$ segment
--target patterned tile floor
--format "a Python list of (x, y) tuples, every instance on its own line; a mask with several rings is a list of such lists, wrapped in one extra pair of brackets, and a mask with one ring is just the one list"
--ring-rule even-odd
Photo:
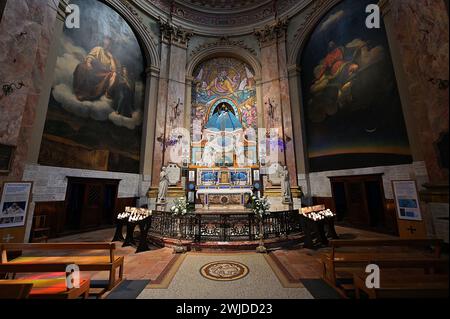
[[(282, 282), (275, 274), (263, 255), (255, 253), (220, 254), (214, 253), (188, 253), (185, 257), (179, 269), (167, 289), (152, 289), (151, 285), (141, 293), (138, 299), (312, 299), (313, 297), (304, 286), (300, 285), (295, 288), (285, 288)], [(201, 275), (200, 270), (204, 265), (219, 261), (226, 261), (237, 262), (243, 264), (249, 268), (249, 272), (247, 276), (238, 280), (225, 282), (212, 280), (205, 278)]]
[[(200, 276), (199, 271), (201, 267), (209, 261), (213, 261), (224, 257), (214, 252), (210, 253), (191, 253), (183, 257), (173, 254), (172, 249), (152, 247), (151, 251), (135, 254), (135, 247), (122, 248), (120, 243), (117, 243), (116, 255), (125, 257), (124, 280), (150, 280), (155, 287), (169, 289), (146, 289), (139, 298), (175, 298), (210, 297), (217, 296), (231, 298), (235, 297), (244, 298), (312, 298), (305, 288), (283, 286), (280, 282), (280, 277), (284, 277), (291, 283), (297, 283), (302, 279), (321, 279), (321, 266), (319, 262), (319, 253), (327, 249), (311, 250), (295, 247), (271, 251), (269, 256), (264, 257), (258, 254), (238, 252), (232, 255), (238, 262), (242, 260), (254, 269), (252, 274), (238, 282), (225, 284), (231, 289), (225, 289), (218, 295), (213, 293), (211, 289), (220, 283), (211, 282)], [(114, 229), (106, 229), (93, 232), (75, 235), (57, 239), (51, 242), (109, 242), (113, 237)], [(337, 227), (337, 233), (343, 238), (350, 239), (385, 238), (390, 236), (348, 228)], [(93, 272), (88, 274), (92, 280), (107, 280), (107, 272)], [(189, 295), (183, 293), (186, 287), (193, 285), (200, 289), (193, 289)], [(264, 284), (260, 287), (261, 278), (268, 278), (269, 285)], [(237, 287), (243, 293), (236, 294)], [(82, 254), (92, 254), (92, 252), (83, 252)]]

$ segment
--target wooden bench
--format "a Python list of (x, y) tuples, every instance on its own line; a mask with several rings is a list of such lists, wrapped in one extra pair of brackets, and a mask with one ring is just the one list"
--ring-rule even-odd
[(32, 289), (33, 285), (32, 283), (20, 283), (12, 281), (4, 281), (0, 280), (0, 300), (9, 299), (27, 299)]
[[(0, 290), (6, 289), (6, 291), (0, 295), (6, 295), (6, 299), (22, 299), (26, 298), (31, 299), (76, 299), (81, 297), (86, 300), (89, 296), (90, 279), (80, 279), (80, 286), (77, 288), (68, 289), (66, 286), (66, 282), (65, 278), (56, 278), (54, 279), (38, 279), (34, 280), (30, 279), (16, 280), (0, 280)], [(10, 298), (14, 295), (8, 296), (7, 294), (13, 293), (10, 291), (16, 286), (18, 287), (22, 286), (29, 290), (26, 295), (23, 295), (17, 298)]]
[(356, 298), (359, 299), (364, 295), (370, 299), (391, 298), (448, 298), (449, 292), (448, 274), (445, 275), (439, 274), (409, 275), (393, 273), (386, 271), (380, 275), (380, 288), (368, 288), (366, 284), (366, 278), (368, 274), (364, 273), (354, 273), (354, 282), (356, 293)]
[[(342, 279), (352, 281), (353, 277), (352, 272), (364, 270), (368, 264), (376, 264), (381, 268), (422, 268), (429, 272), (436, 268), (443, 268), (449, 262), (440, 260), (441, 248), (442, 240), (438, 239), (378, 239), (376, 240), (334, 240), (330, 241), (331, 251), (322, 254), (323, 274), (323, 279), (336, 288), (339, 284), (337, 280)], [(402, 251), (401, 249), (415, 249), (420, 248), (433, 248), (434, 252), (425, 252), (417, 250), (412, 250)], [(400, 250), (389, 250), (388, 247), (395, 248), (401, 248)], [(385, 251), (379, 249), (385, 247)], [(345, 251), (339, 251), (339, 249), (345, 249)]]
[[(73, 264), (73, 262), (65, 262), (67, 263), (43, 264), (33, 264), (31, 263), (17, 264), (12, 263), (0, 264), (0, 273), (8, 273), (19, 274), (23, 273), (28, 274), (57, 272), (55, 273), (62, 273), (62, 275), (58, 277), (53, 277), (44, 279), (40, 276), (36, 278), (31, 277), (19, 279), (0, 280), (0, 290), (5, 289), (13, 289), (14, 285), (27, 287), (30, 286), (30, 290), (26, 296), (22, 296), (18, 298), (14, 298), (13, 295), (5, 297), (8, 298), (21, 299), (25, 298), (36, 299), (76, 299), (82, 297), (86, 300), (89, 296), (90, 282), (90, 278), (80, 278), (80, 283), (79, 287), (68, 288), (67, 283), (67, 266)], [(14, 291), (10, 291), (4, 294), (12, 294)]]
[[(65, 264), (69, 261), (79, 267), (81, 271), (105, 271), (109, 272), (109, 278), (107, 290), (111, 290), (119, 283), (123, 280), (124, 256), (115, 256), (115, 251), (116, 247), (114, 243), (36, 243), (34, 244), (1, 244), (0, 248), (1, 256), (0, 264), (20, 267), (20, 265), (27, 264), (32, 264), (37, 269), (52, 269), (52, 267), (58, 267), (57, 265)], [(13, 251), (31, 251), (40, 256), (24, 256), (8, 261), (7, 257), (7, 253)], [(74, 256), (68, 254), (73, 251), (107, 251), (108, 255), (103, 256), (83, 255)], [(69, 255), (61, 256), (46, 256), (44, 252), (48, 251), (61, 251)], [(118, 280), (115, 279), (118, 272)]]

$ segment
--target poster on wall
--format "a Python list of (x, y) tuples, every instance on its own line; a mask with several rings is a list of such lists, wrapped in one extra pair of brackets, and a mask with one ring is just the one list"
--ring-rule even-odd
[(406, 180), (402, 181), (393, 181), (393, 191), (397, 210), (398, 218), (402, 220), (422, 221), (422, 217), (421, 213), (419, 200), (416, 182), (413, 180)]
[(4, 228), (21, 227), (25, 225), (27, 211), (31, 196), (33, 182), (21, 182), (15, 183), (9, 182), (4, 184), (0, 205), (0, 228)]

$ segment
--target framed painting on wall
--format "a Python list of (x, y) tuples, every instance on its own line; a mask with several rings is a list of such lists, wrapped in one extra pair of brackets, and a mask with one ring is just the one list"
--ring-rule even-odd
[(32, 192), (33, 182), (4, 182), (2, 189), (2, 195), (0, 201), (0, 228), (6, 228), (21, 227), (25, 226), (28, 208), (31, 200)]

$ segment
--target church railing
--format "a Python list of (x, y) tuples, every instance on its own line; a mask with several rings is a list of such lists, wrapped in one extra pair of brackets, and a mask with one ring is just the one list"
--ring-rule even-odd
[[(168, 212), (153, 212), (151, 226), (149, 231), (150, 235), (160, 237), (188, 240), (192, 240), (197, 242), (214, 241), (256, 241), (259, 237), (259, 222), (254, 214), (233, 214), (227, 213), (187, 215), (189, 216), (176, 217)], [(282, 238), (292, 234), (300, 234), (302, 230), (300, 223), (300, 216), (298, 211), (286, 211), (284, 212), (274, 212), (267, 216), (263, 219), (264, 235), (265, 239)]]

